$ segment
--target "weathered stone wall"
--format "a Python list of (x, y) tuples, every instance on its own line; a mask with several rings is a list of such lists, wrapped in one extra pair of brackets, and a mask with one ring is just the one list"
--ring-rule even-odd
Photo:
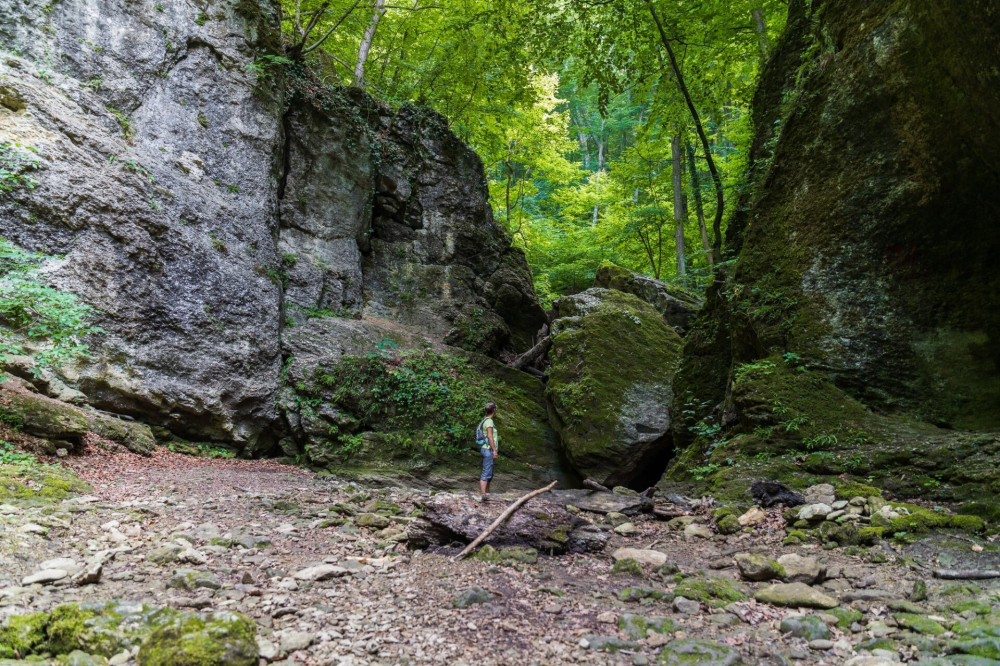
[(19, 188), (0, 197), (0, 234), (28, 249), (61, 256), (44, 267), (54, 285), (73, 292), (101, 312), (97, 322), (106, 332), (89, 340), (93, 357), (48, 382), (105, 410), (134, 416), (189, 438), (226, 442), (250, 452), (267, 450), (287, 431), (276, 404), (290, 362), (299, 378), (344, 352), (345, 328), (330, 322), (338, 316), (375, 318), (378, 326), (491, 354), (528, 348), (545, 317), (534, 296), (525, 260), (491, 216), (481, 162), (432, 112), (393, 112), (357, 95), (339, 92), (337, 108), (317, 104), (260, 56), (278, 53), (277, 11), (272, 2), (216, 0), (200, 5), (68, 0), (56, 3), (0, 1), (0, 141), (36, 148), (40, 166), (35, 189)]

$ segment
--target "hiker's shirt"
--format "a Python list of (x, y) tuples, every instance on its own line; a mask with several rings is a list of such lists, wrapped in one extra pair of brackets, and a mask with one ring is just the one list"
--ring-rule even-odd
[(485, 442), (483, 445), (483, 449), (490, 449), (489, 435), (488, 432), (491, 427), (493, 430), (493, 441), (498, 453), (499, 450), (499, 438), (497, 429), (492, 418), (487, 418), (483, 421), (482, 430), (485, 436)]

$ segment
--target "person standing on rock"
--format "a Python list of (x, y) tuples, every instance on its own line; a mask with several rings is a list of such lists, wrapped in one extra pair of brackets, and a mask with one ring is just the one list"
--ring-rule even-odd
[(493, 477), (494, 463), (498, 456), (498, 433), (493, 419), (496, 414), (497, 406), (494, 402), (489, 402), (485, 407), (485, 417), (477, 429), (476, 435), (482, 456), (482, 470), (480, 478), (480, 501), (485, 501), (489, 491), (491, 481)]

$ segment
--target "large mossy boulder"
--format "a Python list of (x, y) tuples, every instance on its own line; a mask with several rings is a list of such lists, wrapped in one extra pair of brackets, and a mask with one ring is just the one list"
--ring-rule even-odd
[[(993, 260), (1000, 252), (996, 223), (1000, 202), (1000, 178), (986, 148), (1000, 140), (1000, 106), (991, 103), (1000, 80), (995, 64), (1000, 29), (987, 0), (945, 8), (915, 1), (790, 2), (787, 29), (764, 70), (753, 104), (754, 126), (749, 187), (735, 207), (727, 234), (727, 258), (735, 260), (724, 281), (713, 287), (686, 341), (685, 355), (674, 386), (677, 404), (691, 406), (684, 419), (675, 421), (675, 437), (690, 445), (669, 473), (679, 478), (710, 463), (720, 476), (791, 479), (802, 472), (884, 477), (903, 495), (933, 493), (942, 499), (965, 495), (976, 485), (1000, 484), (1000, 475), (988, 460), (997, 452), (1000, 404), (1000, 309), (993, 307), (1000, 282)], [(735, 470), (703, 456), (724, 439)]]
[(581, 293), (561, 299), (552, 326), (549, 378), (545, 392), (552, 423), (567, 459), (580, 474), (609, 486), (620, 485), (644, 488), (655, 483), (672, 450), (670, 432), (671, 384), (683, 341), (654, 307), (634, 295), (615, 290), (594, 288)]
[(651, 305), (662, 314), (665, 320), (681, 334), (687, 331), (693, 323), (702, 301), (699, 297), (683, 288), (660, 281), (612, 264), (604, 264), (596, 271), (594, 287), (612, 289), (635, 295)]

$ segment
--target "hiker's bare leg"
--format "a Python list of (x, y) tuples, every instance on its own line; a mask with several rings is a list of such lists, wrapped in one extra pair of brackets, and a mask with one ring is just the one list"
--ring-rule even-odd
[(489, 491), (489, 482), (480, 480), (480, 488), (481, 494), (486, 495)]

